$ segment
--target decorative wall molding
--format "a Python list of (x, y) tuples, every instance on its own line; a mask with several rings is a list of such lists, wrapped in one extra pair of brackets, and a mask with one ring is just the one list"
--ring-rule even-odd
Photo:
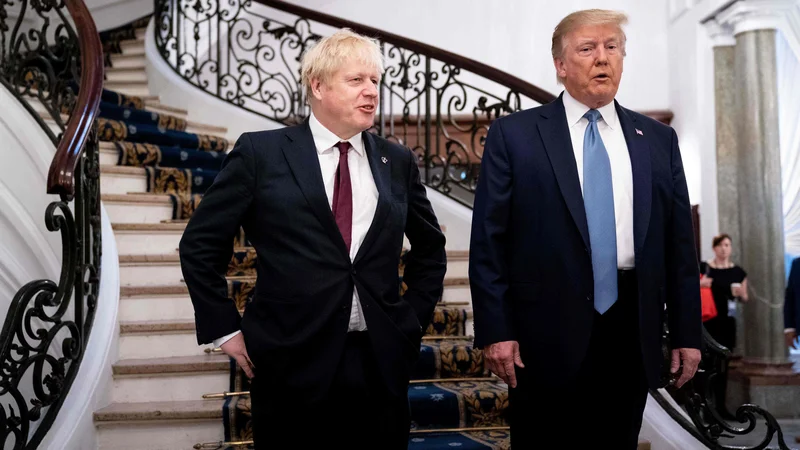
[(734, 35), (734, 31), (731, 25), (718, 22), (716, 19), (712, 19), (707, 22), (704, 25), (712, 42), (713, 47), (734, 46), (736, 45), (736, 40)]

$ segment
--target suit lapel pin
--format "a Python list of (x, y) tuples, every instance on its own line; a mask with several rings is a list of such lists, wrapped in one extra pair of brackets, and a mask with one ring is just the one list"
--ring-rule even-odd
[(385, 164), (389, 163), (388, 162), (388, 159), (385, 157), (381, 157), (381, 161)]
[(637, 129), (635, 129), (635, 132), (639, 135), (643, 136), (643, 132), (641, 130)]

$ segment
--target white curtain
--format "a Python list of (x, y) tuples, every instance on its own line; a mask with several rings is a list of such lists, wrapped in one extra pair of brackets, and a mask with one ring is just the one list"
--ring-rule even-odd
[(782, 33), (778, 31), (776, 41), (779, 123), (782, 177), (784, 224), (786, 252), (791, 255), (800, 256), (800, 63), (796, 54), (792, 50)]

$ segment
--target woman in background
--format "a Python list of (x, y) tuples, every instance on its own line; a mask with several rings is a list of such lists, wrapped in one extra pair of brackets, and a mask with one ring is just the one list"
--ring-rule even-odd
[(748, 294), (746, 272), (730, 260), (732, 249), (730, 236), (726, 234), (721, 234), (713, 239), (712, 244), (715, 255), (714, 259), (701, 263), (700, 271), (705, 275), (701, 280), (701, 286), (711, 288), (712, 293), (717, 311), (717, 316), (705, 322), (705, 326), (710, 335), (720, 344), (732, 350), (736, 342), (736, 325), (735, 318), (729, 316), (729, 301), (739, 300), (746, 303), (749, 299)]

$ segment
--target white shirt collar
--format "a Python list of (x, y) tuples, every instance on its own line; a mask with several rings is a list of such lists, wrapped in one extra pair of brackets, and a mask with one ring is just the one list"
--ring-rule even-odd
[[(567, 118), (568, 125), (570, 128), (579, 122), (580, 120), (591, 108), (583, 104), (570, 95), (568, 91), (564, 89), (563, 94), (563, 102)], [(604, 122), (613, 130), (618, 128), (619, 124), (619, 120), (614, 101), (598, 109)]]
[[(338, 142), (343, 141), (338, 136), (321, 124), (315, 116), (312, 111), (309, 118), (309, 125), (318, 154), (329, 153)], [(359, 133), (346, 140), (352, 147), (359, 156), (364, 156), (365, 149), (362, 137), (362, 133)]]

